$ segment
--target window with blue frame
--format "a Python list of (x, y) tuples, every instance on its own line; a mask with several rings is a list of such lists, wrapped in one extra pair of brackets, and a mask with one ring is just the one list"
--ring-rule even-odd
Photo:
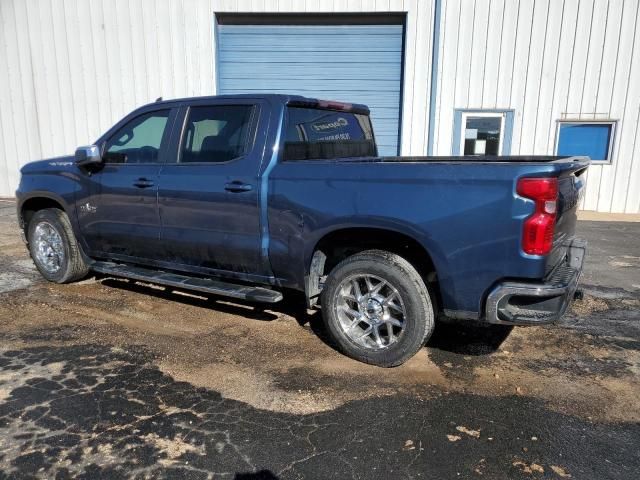
[(556, 154), (563, 156), (589, 156), (592, 161), (610, 163), (615, 127), (615, 122), (600, 122), (558, 121), (558, 128)]

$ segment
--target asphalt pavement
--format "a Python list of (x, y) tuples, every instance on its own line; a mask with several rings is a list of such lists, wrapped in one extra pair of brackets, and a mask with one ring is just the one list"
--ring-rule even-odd
[(13, 204), (0, 202), (0, 478), (232, 478), (236, 479), (357, 478), (475, 478), (638, 479), (640, 471), (640, 367), (640, 223), (580, 222), (579, 232), (590, 244), (583, 281), (584, 299), (577, 302), (559, 326), (514, 329), (442, 324), (418, 356), (400, 368), (386, 370), (360, 364), (340, 355), (327, 340), (318, 315), (306, 312), (295, 298), (270, 308), (199, 296), (114, 279), (94, 278), (72, 285), (51, 285), (39, 279), (16, 232)]

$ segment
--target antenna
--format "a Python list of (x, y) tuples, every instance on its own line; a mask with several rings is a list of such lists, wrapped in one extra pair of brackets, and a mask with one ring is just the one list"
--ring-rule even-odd
[(163, 97), (162, 96), (158, 97), (155, 101), (155, 102), (159, 102), (163, 100)]

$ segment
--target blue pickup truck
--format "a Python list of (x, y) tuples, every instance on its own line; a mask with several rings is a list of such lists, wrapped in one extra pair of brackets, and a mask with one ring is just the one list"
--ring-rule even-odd
[(206, 97), (154, 102), (132, 112), (90, 146), (77, 148), (75, 155), (30, 163), (24, 166), (17, 193), (19, 221), (35, 266), (48, 281), (63, 283), (78, 280), (90, 271), (257, 302), (279, 302), (289, 290), (303, 291), (309, 308), (321, 308), (328, 333), (342, 352), (358, 360), (385, 367), (400, 365), (416, 353), (431, 334), (437, 317), (516, 325), (549, 323), (558, 320), (572, 300), (582, 268), (585, 244), (574, 236), (577, 209), (589, 160), (578, 157), (379, 157), (367, 106), (272, 94)]

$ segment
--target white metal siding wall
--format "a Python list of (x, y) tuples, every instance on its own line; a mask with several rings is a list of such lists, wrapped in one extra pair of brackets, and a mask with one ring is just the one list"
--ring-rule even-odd
[(129, 111), (162, 95), (166, 98), (182, 96), (211, 94), (214, 90), (214, 75), (212, 43), (213, 9), (209, 0), (146, 2), (135, 0), (1, 0), (0, 5), (0, 196), (12, 196), (17, 186), (20, 165), (34, 159), (72, 153), (77, 145), (90, 143)]
[(591, 119), (614, 119), (618, 121), (612, 165), (592, 165), (589, 170), (584, 208), (589, 210), (640, 213), (640, 54), (640, 18), (638, 0), (471, 0), (441, 0), (442, 4), (434, 145), (434, 154), (446, 155), (451, 153), (454, 108), (514, 109), (515, 117), (511, 153), (516, 154), (553, 154), (555, 149), (556, 120), (565, 117)]
[(430, 63), (433, 22), (433, 0), (216, 0), (165, 0), (156, 2), (137, 0), (0, 0), (0, 196), (12, 196), (19, 181), (18, 167), (31, 160), (72, 153), (77, 145), (89, 143), (129, 111), (160, 96), (169, 98), (216, 94), (215, 48), (213, 30), (215, 12), (297, 13), (360, 12), (406, 12), (406, 68), (403, 87), (401, 150), (402, 154), (421, 154), (426, 151), (428, 94), (431, 74)]
[(292, 93), (310, 97), (365, 104), (370, 107), (379, 155), (398, 155), (399, 112), (400, 111), (403, 25), (219, 25), (217, 38), (218, 42), (219, 93), (226, 94), (259, 92)]

